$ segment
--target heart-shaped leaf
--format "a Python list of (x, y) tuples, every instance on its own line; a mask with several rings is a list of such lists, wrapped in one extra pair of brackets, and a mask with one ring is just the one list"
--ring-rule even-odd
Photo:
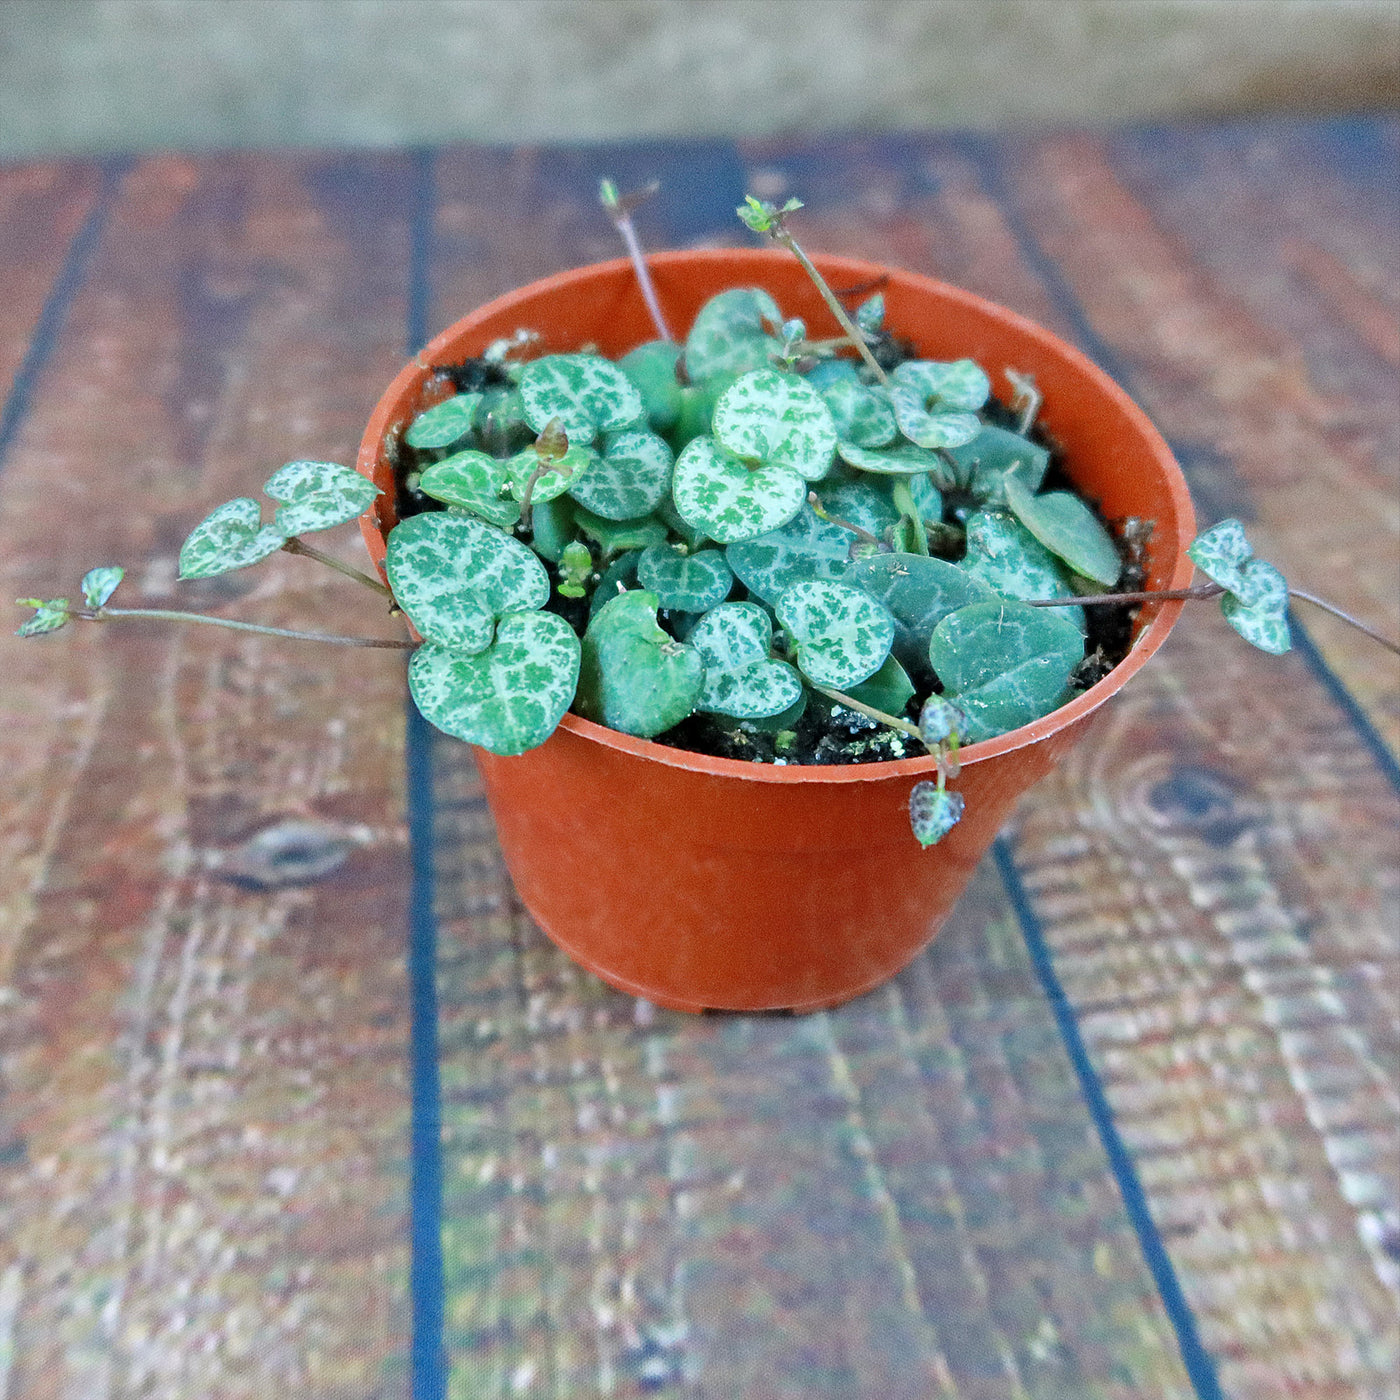
[(637, 585), (637, 569), (642, 551), (637, 548), (618, 555), (603, 572), (590, 600), (590, 621), (606, 603)]
[[(836, 483), (823, 483), (817, 492), (821, 507), (833, 521), (837, 519), (855, 525), (880, 539), (897, 522), (901, 514), (893, 502), (889, 488), (891, 481), (867, 478)], [(892, 479), (900, 482), (911, 479), (927, 481), (927, 478), (900, 478)], [(935, 517), (941, 516), (941, 499)], [(847, 531), (847, 544), (851, 541), (851, 533)]]
[(955, 735), (961, 740), (966, 731), (966, 717), (960, 709), (942, 696), (932, 695), (923, 703), (918, 720), (918, 726), (922, 738), (931, 748), (951, 740)]
[(666, 730), (691, 714), (703, 688), (704, 664), (695, 649), (670, 637), (656, 623), (657, 596), (640, 589), (609, 600), (591, 620), (584, 636), (577, 702), (581, 715), (621, 732), (647, 739)]
[(854, 699), (874, 708), (895, 716), (901, 715), (907, 703), (915, 695), (915, 688), (906, 671), (892, 653), (885, 660), (873, 676), (849, 689), (848, 694)]
[(428, 642), (415, 651), (409, 667), (409, 688), (421, 713), (440, 730), (501, 755), (516, 755), (540, 745), (551, 735), (573, 699), (579, 673), (581, 650), (579, 640), (567, 622), (551, 612), (510, 612), (501, 619), (492, 645), (471, 656)]
[(849, 566), (849, 552), (853, 537), (850, 532), (820, 519), (809, 504), (803, 504), (797, 515), (782, 527), (753, 539), (729, 545), (726, 551), (726, 558), (733, 572), (752, 593), (771, 605), (792, 584), (809, 579), (834, 579), (844, 574)]
[(385, 568), (397, 602), (423, 637), (447, 648), (470, 653), (483, 651), (491, 642), (497, 617), (543, 607), (550, 597), (550, 580), (541, 561), (525, 545), (471, 516), (434, 512), (415, 515), (399, 523), (388, 536)]
[(1247, 642), (1271, 654), (1281, 654), (1291, 649), (1291, 635), (1287, 617), (1288, 587), (1285, 577), (1273, 566), (1257, 558), (1248, 558), (1241, 568), (1240, 593), (1230, 592), (1221, 598), (1222, 611), (1228, 622)]
[(658, 507), (668, 495), (674, 456), (665, 441), (654, 433), (646, 430), (628, 429), (605, 438), (603, 454), (581, 478), (575, 480), (569, 487), (570, 494), (589, 510), (604, 518), (621, 521), (648, 515)]
[(822, 390), (822, 395), (831, 412), (839, 439), (862, 449), (877, 449), (891, 445), (899, 434), (888, 392), (880, 388), (863, 384), (856, 376), (839, 378)]
[(68, 599), (43, 600), (34, 598), (18, 599), (16, 605), (35, 608), (34, 616), (26, 620), (16, 631), (16, 635), (27, 638), (46, 634), (58, 630), (69, 622), (71, 605)]
[(643, 551), (638, 564), (638, 579), (642, 587), (656, 594), (661, 608), (699, 613), (705, 612), (723, 602), (733, 586), (734, 577), (722, 551), (715, 549), (686, 552), (669, 545), (654, 545)]
[(924, 448), (954, 448), (970, 442), (976, 437), (982, 426), (977, 414), (990, 395), (990, 383), (982, 369), (968, 358), (952, 362), (906, 361), (892, 372), (889, 391), (898, 427), (910, 441)]
[(571, 443), (588, 447), (601, 432), (615, 431), (636, 423), (645, 414), (641, 395), (623, 370), (601, 356), (580, 353), (547, 356), (524, 365), (519, 386), (527, 422), (536, 433), (542, 432), (553, 419), (559, 419)]
[(278, 525), (262, 525), (260, 504), (249, 498), (237, 498), (216, 508), (190, 534), (181, 547), (179, 558), (179, 577), (184, 580), (211, 577), (260, 562), (282, 547), (289, 535)]
[(641, 395), (648, 424), (653, 432), (666, 433), (675, 425), (681, 409), (681, 388), (676, 375), (676, 367), (682, 348), (674, 342), (652, 341), (637, 347), (618, 361), (619, 366), (638, 389)]
[(884, 475), (927, 475), (933, 472), (935, 481), (948, 472), (946, 465), (935, 453), (908, 442), (898, 442), (884, 448), (874, 449), (861, 448), (852, 443), (843, 441), (838, 444), (838, 454), (844, 463), (861, 471)]
[(843, 690), (874, 675), (888, 656), (895, 633), (895, 619), (885, 607), (859, 588), (836, 581), (807, 581), (790, 586), (779, 598), (774, 611), (798, 644), (797, 665), (815, 683)]
[(280, 504), (275, 516), (276, 526), (288, 536), (326, 529), (355, 519), (365, 511), (380, 491), (370, 480), (359, 472), (331, 462), (294, 461), (279, 469), (267, 482), (264, 488), (269, 497)]
[(532, 506), (530, 547), (540, 557), (551, 562), (558, 562), (566, 546), (577, 537), (574, 502), (566, 496)]
[(745, 374), (726, 390), (715, 406), (711, 431), (718, 444), (747, 462), (785, 468), (810, 481), (826, 476), (834, 460), (837, 438), (833, 418), (822, 396), (797, 376), (769, 368)]
[(124, 570), (118, 566), (105, 566), (92, 569), (84, 576), (81, 586), (85, 602), (92, 608), (100, 608), (109, 600), (124, 577)]
[(1189, 556), (1209, 579), (1239, 596), (1245, 587), (1243, 567), (1253, 556), (1253, 550), (1247, 538), (1243, 525), (1238, 519), (1230, 518), (1220, 522), (1198, 536), (1187, 550)]
[(559, 497), (581, 482), (597, 465), (599, 458), (589, 446), (574, 446), (570, 447), (559, 457), (543, 456), (533, 445), (526, 448), (506, 461), (512, 493), (518, 501), (523, 500), (528, 485), (531, 501), (547, 502)]
[[(1065, 566), (1012, 515), (999, 511), (978, 511), (969, 516), (966, 522), (966, 554), (959, 567), (1002, 597), (1019, 600), (1066, 598), (1075, 596)], [(1068, 606), (1058, 611), (1083, 632), (1087, 627), (1083, 607)]]
[(1106, 586), (1113, 586), (1121, 575), (1122, 563), (1115, 543), (1087, 505), (1071, 492), (1054, 492), (1036, 495), (1027, 487), (1018, 468), (1003, 477), (1006, 500), (1012, 511), (1036, 539), (1077, 573)]
[(928, 655), (946, 695), (967, 717), (965, 736), (972, 743), (1007, 732), (1051, 712), (1066, 699), (1070, 675), (1084, 656), (1084, 638), (1073, 624), (1055, 615), (1054, 610), (1033, 608), (1023, 603), (998, 600), (971, 604), (945, 617), (933, 631)]
[(948, 615), (974, 602), (993, 600), (992, 590), (958, 566), (941, 559), (905, 553), (876, 554), (856, 562), (846, 579), (879, 601), (895, 619), (896, 629), (891, 651), (907, 671), (923, 679), (929, 673), (928, 648), (933, 629)]
[(799, 514), (808, 488), (802, 476), (781, 466), (761, 466), (755, 469), (708, 438), (695, 438), (676, 460), (673, 484), (674, 503), (682, 518), (723, 544), (756, 538), (785, 524)]
[(921, 781), (915, 785), (910, 795), (909, 810), (911, 827), (915, 836), (925, 848), (935, 844), (952, 829), (962, 817), (965, 804), (962, 795), (939, 788), (935, 782)]
[(502, 494), (509, 487), (510, 475), (505, 463), (482, 452), (470, 450), (457, 453), (425, 469), (419, 479), (420, 489), (430, 497), (465, 510), (503, 528), (511, 527), (520, 518), (520, 507), (517, 501), (502, 499)]
[(1009, 430), (985, 424), (976, 437), (966, 444), (949, 450), (949, 455), (957, 465), (966, 490), (987, 506), (1002, 507), (1006, 506), (1005, 477), (1010, 470), (1017, 470), (1021, 481), (1032, 491), (1038, 489), (1048, 467), (1049, 454), (1046, 449)]
[(705, 666), (704, 683), (697, 709), (747, 720), (782, 715), (799, 701), (803, 693), (802, 679), (790, 665), (771, 658), (772, 630), (768, 614), (755, 603), (722, 603), (704, 613), (686, 639), (699, 652)]
[(770, 356), (782, 350), (781, 343), (765, 331), (764, 323), (781, 324), (783, 318), (777, 305), (768, 293), (760, 289), (733, 288), (713, 296), (699, 311), (686, 340), (685, 365), (690, 381), (697, 383), (721, 376), (730, 376), (769, 367)]
[(577, 505), (574, 512), (575, 524), (580, 531), (598, 544), (606, 555), (613, 555), (626, 550), (638, 550), (665, 542), (667, 538), (667, 526), (654, 515), (630, 520), (613, 521), (597, 515)]
[(479, 392), (459, 394), (440, 403), (418, 415), (405, 431), (404, 440), (410, 447), (421, 450), (432, 450), (450, 448), (462, 442), (472, 431), (484, 396)]

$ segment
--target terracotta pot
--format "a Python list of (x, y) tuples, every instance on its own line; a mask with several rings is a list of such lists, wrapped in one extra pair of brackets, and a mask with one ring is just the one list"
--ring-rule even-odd
[[(962, 751), (965, 817), (942, 842), (926, 851), (913, 839), (906, 814), (910, 790), (934, 768), (929, 758), (835, 767), (772, 766), (687, 753), (614, 732), (570, 713), (545, 745), (518, 758), (476, 754), (506, 862), (525, 906), (548, 935), (575, 960), (624, 991), (676, 1009), (811, 1010), (840, 1003), (882, 983), (919, 953), (939, 930), (1017, 798), (1082, 737), (1093, 711), (1118, 690), (1163, 642), (1182, 605), (1171, 602), (1147, 609), (1130, 655), (1107, 678), (1049, 717)], [(1111, 516), (1153, 520), (1149, 588), (1186, 587), (1193, 571), (1184, 551), (1194, 535), (1193, 512), (1183, 478), (1165, 443), (1127, 395), (1076, 349), (1012, 312), (932, 279), (851, 259), (827, 257), (816, 260), (838, 290), (886, 276), (887, 323), (929, 359), (974, 358), (987, 369), (1001, 398), (1009, 396), (1004, 367), (1032, 374), (1046, 397), (1041, 421), (1064, 446), (1071, 478)], [(429, 368), (482, 352), (490, 342), (523, 326), (542, 333), (544, 353), (590, 345), (615, 356), (654, 335), (628, 263), (618, 260), (543, 279), (480, 308), (439, 335), (400, 373), (373, 412), (357, 463), (386, 493), (362, 527), (372, 558), (382, 571), (386, 534), (395, 522), (391, 457), (404, 426), (445, 389), (428, 390)], [(761, 285), (818, 335), (834, 324), (795, 261), (781, 251), (723, 250), (659, 254), (650, 259), (658, 292), (672, 325), (686, 328), (705, 299), (728, 286)]]

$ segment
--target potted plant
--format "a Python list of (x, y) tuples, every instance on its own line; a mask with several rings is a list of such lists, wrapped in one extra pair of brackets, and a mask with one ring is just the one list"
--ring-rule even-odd
[[(250, 498), (221, 505), (185, 542), (181, 574), (206, 577), (289, 548), (353, 573), (412, 623), (411, 649), (410, 688), (426, 717), (474, 744), (508, 868), (527, 908), (564, 951), (617, 987), (676, 1009), (811, 1010), (844, 1001), (890, 977), (933, 938), (1016, 799), (1082, 737), (1092, 715), (1162, 644), (1187, 596), (1221, 596), (1236, 627), (1269, 650), (1286, 648), (1286, 585), (1227, 521), (1192, 551), (1215, 582), (1190, 590), (1193, 516), (1185, 484), (1164, 442), (1127, 396), (1075, 349), (1009, 311), (931, 279), (842, 258), (808, 259), (787, 230), (784, 211), (750, 201), (740, 216), (787, 248), (662, 254), (642, 262), (623, 205), (604, 187), (633, 257), (550, 277), (483, 306), (435, 338), (394, 380), (370, 417), (354, 473), (330, 463), (289, 463), (268, 482), (273, 521)], [(38, 599), (24, 633), (52, 632), (70, 619), (189, 615), (111, 607), (121, 570), (106, 567), (84, 579), (84, 606)], [(300, 536), (358, 516), (378, 579), (343, 568)], [(1118, 654), (1104, 658), (1101, 587), (1121, 586), (1125, 558), (1133, 570), (1114, 603), (1125, 628)], [(862, 289), (855, 318), (831, 288)]]

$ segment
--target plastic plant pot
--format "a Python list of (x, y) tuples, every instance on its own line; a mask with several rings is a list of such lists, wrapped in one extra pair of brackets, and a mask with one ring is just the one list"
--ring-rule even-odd
[[(949, 785), (966, 799), (964, 819), (937, 845), (924, 850), (910, 833), (907, 809), (912, 786), (935, 772), (932, 758), (836, 766), (778, 766), (697, 754), (630, 737), (569, 713), (545, 745), (515, 758), (476, 752), (504, 858), (522, 902), (547, 935), (573, 959), (622, 991), (680, 1010), (813, 1010), (841, 1003), (879, 985), (912, 960), (938, 932), (1018, 798), (1083, 737), (1093, 713), (1128, 681), (1164, 641), (1183, 604), (1169, 601), (1142, 608), (1131, 653), (1104, 680), (1036, 723), (962, 749), (962, 774)], [(1005, 367), (1033, 376), (1045, 399), (1039, 421), (1062, 444), (1067, 475), (1110, 518), (1151, 520), (1147, 588), (1174, 589), (1190, 584), (1194, 516), (1184, 480), (1165, 442), (1124, 392), (1070, 344), (1004, 308), (930, 278), (843, 257), (815, 261), (837, 289), (885, 279), (886, 323), (930, 359), (974, 358), (990, 373), (1000, 398), (1009, 396)], [(371, 557), (382, 573), (386, 535), (395, 523), (393, 460), (411, 417), (450, 390), (432, 387), (431, 367), (460, 361), (524, 326), (541, 334), (540, 354), (592, 346), (616, 356), (655, 335), (629, 265), (620, 259), (547, 278), (488, 303), (438, 335), (393, 381), (368, 422), (357, 464), (384, 492), (361, 526)], [(731, 286), (761, 286), (820, 335), (834, 323), (797, 263), (782, 251), (724, 250), (657, 254), (648, 261), (671, 324), (686, 328), (709, 296)]]

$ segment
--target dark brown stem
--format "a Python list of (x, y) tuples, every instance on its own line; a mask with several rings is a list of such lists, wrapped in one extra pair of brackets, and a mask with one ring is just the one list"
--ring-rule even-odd
[(808, 501), (817, 515), (822, 519), (852, 533), (860, 540), (878, 547), (882, 545), (882, 541), (871, 532), (856, 524), (830, 514), (825, 509), (816, 493), (808, 492)]
[(306, 544), (298, 537), (294, 536), (285, 541), (281, 547), (285, 552), (309, 558), (321, 563), (345, 576), (353, 579), (389, 598), (393, 597), (391, 590), (380, 581)]
[(1063, 597), (1058, 599), (1027, 600), (1029, 606), (1044, 607), (1058, 607), (1080, 605), (1103, 605), (1216, 598), (1227, 591), (1220, 585), (1210, 583), (1179, 590), (1158, 590)]
[(537, 482), (553, 465), (552, 461), (541, 458), (526, 482), (520, 501), (521, 511), (519, 523), (520, 528), (527, 530), (531, 528), (532, 493)]

